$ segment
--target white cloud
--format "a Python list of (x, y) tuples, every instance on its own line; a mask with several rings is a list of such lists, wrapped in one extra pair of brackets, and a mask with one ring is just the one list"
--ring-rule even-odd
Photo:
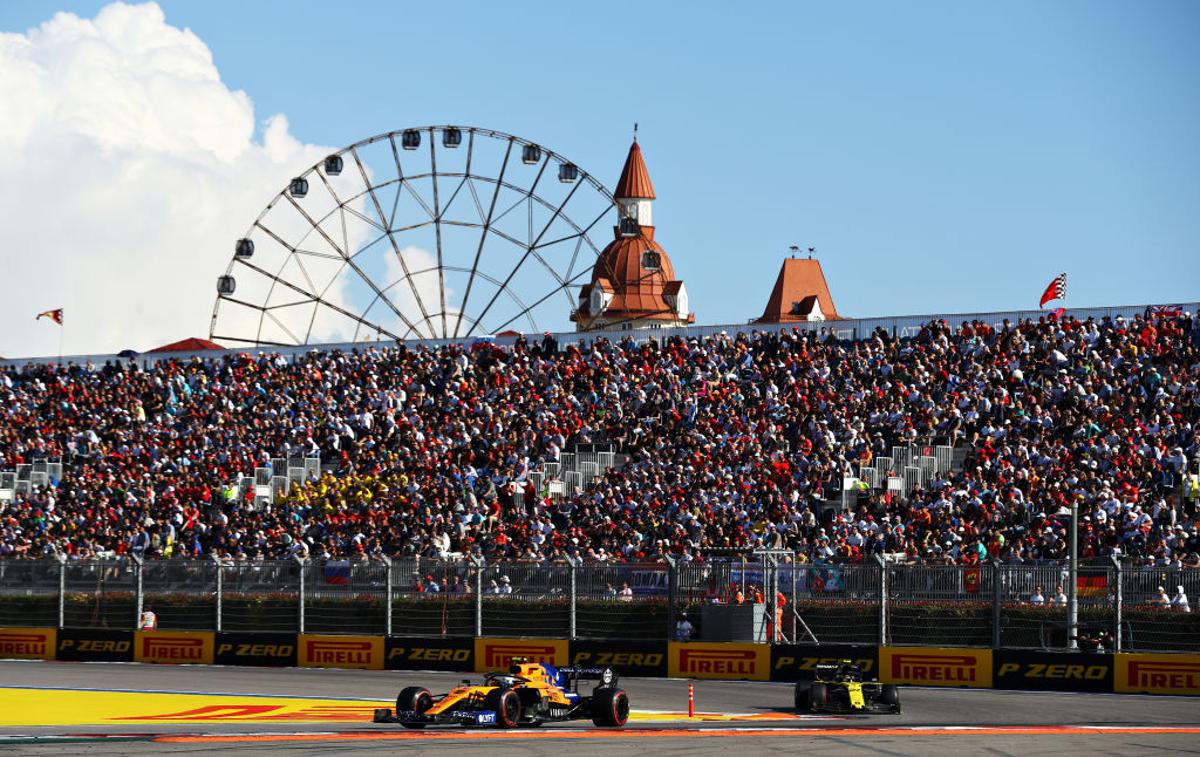
[(7, 103), (0, 121), (0, 208), (5, 209), (0, 229), (0, 354), (9, 357), (55, 354), (59, 328), (44, 320), (34, 323), (36, 312), (64, 307), (66, 354), (112, 352), (129, 346), (141, 350), (187, 336), (207, 336), (216, 280), (230, 259), (233, 244), (288, 178), (320, 160), (330, 150), (294, 139), (282, 114), (267, 119), (261, 142), (254, 142), (255, 113), (247, 94), (224, 85), (208, 47), (190, 31), (171, 27), (156, 4), (131, 6), (115, 2), (88, 20), (64, 12), (25, 34), (0, 34), (0, 102)]

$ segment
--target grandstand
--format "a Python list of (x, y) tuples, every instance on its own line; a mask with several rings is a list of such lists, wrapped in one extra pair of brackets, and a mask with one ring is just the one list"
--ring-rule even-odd
[(8, 557), (103, 555), (272, 557), (299, 554), (330, 558), (372, 554), (550, 561), (570, 556), (592, 561), (697, 560), (707, 547), (783, 547), (811, 558), (861, 560), (871, 556), (958, 563), (994, 557), (1015, 561), (1063, 558), (1063, 529), (1052, 513), (1073, 499), (1082, 504), (1084, 556), (1120, 555), (1139, 563), (1197, 565), (1196, 499), (1188, 475), (1198, 456), (1197, 330), (1191, 304), (1173, 316), (1149, 317), (1147, 307), (1074, 312), (1035, 321), (1017, 314), (899, 319), (566, 335), (544, 343), (519, 337), (389, 347), (333, 344), (318, 350), (154, 355), (128, 361), (105, 355), (55, 364), (7, 362), (0, 387), (6, 418), (0, 448), (0, 552)]

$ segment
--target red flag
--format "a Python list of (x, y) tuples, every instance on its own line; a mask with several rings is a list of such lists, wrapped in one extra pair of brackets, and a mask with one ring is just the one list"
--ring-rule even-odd
[(1064, 299), (1066, 294), (1066, 276), (1065, 272), (1055, 278), (1048, 286), (1043, 293), (1039, 302), (1039, 308), (1044, 307), (1047, 302), (1057, 299)]
[(63, 308), (46, 311), (38, 314), (35, 320), (39, 320), (44, 317), (47, 317), (51, 319), (57, 324), (62, 325), (63, 321)]
[(971, 593), (979, 593), (981, 585), (981, 569), (977, 567), (967, 568), (964, 572), (964, 587), (966, 592)]

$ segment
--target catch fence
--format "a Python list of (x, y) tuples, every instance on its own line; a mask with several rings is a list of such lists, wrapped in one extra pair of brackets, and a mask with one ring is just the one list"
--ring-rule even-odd
[(0, 626), (135, 629), (143, 610), (152, 610), (163, 630), (257, 631), (374, 634), (420, 637), (516, 636), (582, 639), (672, 639), (685, 615), (697, 640), (960, 646), (1027, 649), (1095, 648), (1097, 642), (1110, 651), (1200, 652), (1200, 614), (1169, 603), (1180, 590), (1190, 598), (1200, 598), (1200, 569), (1132, 566), (1113, 562), (1079, 565), (1076, 578), (1077, 630), (1073, 639), (1069, 619), (1069, 572), (1065, 564), (908, 565), (881, 561), (856, 564), (799, 564), (777, 552), (773, 558), (666, 564), (487, 564), (409, 559), (237, 561), (197, 560), (0, 560)]

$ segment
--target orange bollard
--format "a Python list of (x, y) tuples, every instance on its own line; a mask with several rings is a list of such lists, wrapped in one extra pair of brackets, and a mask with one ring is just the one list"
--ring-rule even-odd
[(695, 702), (694, 695), (694, 686), (693, 682), (689, 681), (688, 688), (688, 717), (694, 717), (694, 706)]

